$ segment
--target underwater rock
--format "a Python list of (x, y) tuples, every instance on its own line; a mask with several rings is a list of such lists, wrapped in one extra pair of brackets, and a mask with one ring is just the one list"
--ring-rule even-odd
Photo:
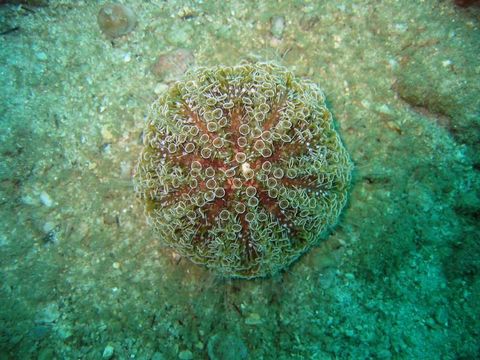
[(189, 50), (185, 49), (178, 49), (169, 53), (160, 55), (153, 66), (152, 71), (156, 76), (165, 81), (171, 81), (176, 80), (182, 76), (186, 72), (188, 68), (192, 66), (194, 62), (194, 57), (193, 53)]
[[(466, 153), (476, 167), (480, 166), (480, 143), (477, 138), (480, 131), (480, 119), (479, 115), (480, 103), (480, 71), (478, 66), (467, 66), (464, 54), (476, 54), (478, 50), (473, 35), (468, 42), (445, 42), (413, 50), (407, 50), (399, 66), (395, 69), (396, 81), (393, 87), (401, 99), (415, 109), (424, 111), (441, 126), (448, 130), (457, 142), (466, 145)], [(460, 35), (467, 40), (471, 34)], [(477, 60), (474, 64), (480, 64)]]
[(133, 30), (137, 22), (136, 16), (132, 9), (122, 4), (107, 4), (100, 9), (97, 19), (98, 24), (102, 32), (110, 38), (115, 38), (127, 34)]
[(325, 104), (325, 97), (319, 88), (309, 81), (297, 79), (287, 69), (271, 64), (251, 64), (232, 67), (203, 68), (186, 73), (185, 80), (174, 84), (152, 105), (144, 135), (144, 145), (135, 174), (135, 191), (145, 203), (147, 216), (164, 244), (196, 263), (203, 264), (225, 276), (249, 278), (274, 274), (291, 263), (320, 240), (331, 226), (335, 224), (346, 201), (352, 166), (348, 155), (334, 127), (332, 116)]

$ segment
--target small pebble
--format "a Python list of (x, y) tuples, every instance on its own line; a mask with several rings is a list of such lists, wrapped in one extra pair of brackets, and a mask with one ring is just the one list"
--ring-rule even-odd
[(42, 191), (40, 195), (40, 201), (42, 204), (43, 205), (47, 207), (51, 207), (53, 205), (53, 201), (49, 195), (44, 191)]
[(43, 61), (47, 60), (47, 56), (46, 53), (42, 52), (40, 52), (36, 53), (36, 55), (37, 59)]
[(100, 147), (100, 151), (104, 154), (108, 155), (111, 154), (111, 144), (107, 142), (108, 143), (103, 143)]
[(177, 14), (178, 17), (185, 20), (193, 18), (197, 16), (198, 15), (196, 10), (188, 6), (184, 6)]
[(408, 25), (405, 23), (396, 23), (395, 25), (394, 23), (394, 28), (397, 32), (401, 33), (405, 33), (408, 29)]
[(346, 273), (345, 275), (346, 279), (351, 280), (349, 281), (355, 280), (355, 275), (352, 273)]
[(391, 69), (393, 70), (397, 69), (399, 64), (398, 63), (396, 59), (392, 58), (388, 59), (388, 62)]
[(245, 320), (245, 324), (250, 325), (257, 325), (262, 324), (263, 321), (262, 320), (259, 314), (255, 313), (251, 313)]
[(377, 106), (376, 110), (380, 113), (382, 114), (389, 115), (393, 115), (394, 113), (392, 109), (386, 104), (382, 104), (382, 105)]
[(172, 258), (175, 264), (178, 264), (180, 261), (182, 257), (181, 256), (181, 255), (175, 252), (172, 252)]
[(108, 128), (104, 127), (101, 130), (101, 135), (103, 139), (103, 140), (107, 141), (107, 142), (112, 140), (113, 139), (113, 135)]
[(47, 234), (53, 230), (54, 230), (55, 226), (54, 224), (50, 222), (46, 222), (43, 226), (43, 230), (45, 234)]
[(48, 245), (55, 244), (55, 245), (59, 243), (58, 235), (56, 229), (53, 229), (47, 233), (43, 238), (43, 240), (44, 244)]
[(333, 43), (334, 41), (333, 47), (336, 49), (340, 48), (342, 40), (342, 37), (338, 35), (333, 35)]
[(442, 66), (444, 67), (448, 67), (454, 63), (451, 60), (447, 59), (447, 60), (442, 61)]
[(151, 360), (166, 360), (166, 359), (163, 354), (162, 354), (159, 352), (155, 352), (152, 357)]
[(114, 351), (114, 350), (113, 346), (109, 345), (107, 345), (104, 350), (102, 356), (103, 359), (111, 359), (113, 355)]
[(345, 331), (345, 335), (348, 337), (353, 337), (355, 334), (353, 330), (352, 329), (348, 329)]
[(188, 45), (191, 41), (193, 33), (193, 30), (189, 24), (178, 25), (173, 27), (170, 31), (165, 34), (165, 38), (167, 42), (171, 45), (181, 47), (179, 46), (184, 46)]
[(448, 325), (448, 312), (446, 308), (444, 307), (438, 307), (435, 313), (435, 319), (439, 325), (446, 326)]
[(23, 204), (28, 205), (33, 205), (35, 202), (33, 198), (29, 195), (25, 195), (23, 196), (22, 196), (21, 200)]
[(189, 360), (193, 359), (193, 353), (191, 351), (187, 350), (184, 350), (179, 353), (179, 359), (182, 360)]
[(428, 327), (433, 328), (434, 328), (436, 324), (433, 318), (429, 317), (430, 318), (427, 318), (425, 322)]

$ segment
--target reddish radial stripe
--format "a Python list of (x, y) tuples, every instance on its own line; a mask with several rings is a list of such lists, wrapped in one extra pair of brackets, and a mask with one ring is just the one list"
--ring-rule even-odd
[(275, 125), (279, 122), (280, 115), (279, 111), (283, 106), (285, 103), (285, 96), (282, 96), (282, 99), (271, 109), (269, 118), (265, 121), (263, 125), (263, 129), (264, 131), (269, 130)]
[(225, 194), (223, 198), (218, 198), (212, 203), (207, 203), (201, 208), (206, 210), (206, 223), (203, 223), (199, 230), (202, 236), (197, 236), (193, 239), (193, 243), (203, 242), (206, 243), (210, 241), (210, 239), (207, 235), (209, 230), (214, 227), (216, 223), (214, 220), (219, 214), (223, 208), (229, 209), (229, 200), (231, 196), (231, 189), (224, 183), (225, 189)]
[[(249, 179), (251, 180), (248, 180), (244, 182), (244, 186), (245, 188), (249, 186), (253, 186), (257, 188), (258, 187), (258, 183), (253, 179)], [(257, 170), (255, 167), (254, 170)]]
[(183, 115), (187, 116), (201, 132), (205, 134), (209, 134), (208, 130), (207, 130), (205, 122), (200, 120), (200, 119), (199, 115), (191, 110), (190, 109), (187, 104), (184, 104)]
[(204, 166), (210, 166), (218, 168), (224, 167), (223, 161), (216, 159), (205, 159), (197, 154), (183, 154), (168, 158), (173, 165), (181, 165), (189, 169), (193, 161), (198, 161)]
[(256, 158), (252, 164), (251, 163), (251, 168), (255, 170), (256, 170), (260, 169), (262, 164), (265, 160), (262, 158)]
[(207, 134), (212, 141), (217, 137), (211, 132), (209, 131), (208, 130), (205, 122), (200, 120), (200, 115), (195, 112), (191, 111), (188, 106), (185, 103), (184, 108), (184, 115), (185, 115), (192, 119), (192, 120), (194, 124), (203, 134)]
[(242, 109), (239, 107), (234, 107), (232, 112), (230, 114), (231, 119), (230, 130), (230, 135), (231, 139), (230, 139), (236, 152), (238, 152), (242, 151), (240, 147), (238, 146), (237, 142), (239, 135), (239, 128), (241, 124), (241, 120), (243, 116), (242, 113)]

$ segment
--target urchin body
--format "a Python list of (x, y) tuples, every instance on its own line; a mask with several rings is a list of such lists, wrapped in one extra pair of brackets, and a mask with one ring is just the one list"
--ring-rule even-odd
[(286, 69), (270, 64), (254, 64), (234, 67), (201, 68), (187, 74), (184, 81), (176, 83), (152, 105), (144, 137), (144, 146), (135, 174), (136, 191), (145, 202), (146, 214), (164, 244), (196, 263), (204, 264), (226, 276), (250, 278), (269, 275), (287, 266), (322, 238), (326, 230), (336, 222), (346, 200), (352, 165), (337, 133), (334, 128), (331, 114), (326, 107), (323, 94), (314, 83), (297, 79)]

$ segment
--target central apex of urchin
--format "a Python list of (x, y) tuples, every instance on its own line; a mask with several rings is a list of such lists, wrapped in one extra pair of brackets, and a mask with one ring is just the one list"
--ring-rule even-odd
[(317, 86), (307, 81), (297, 79), (284, 68), (270, 64), (253, 64), (233, 67), (203, 68), (187, 73), (184, 81), (176, 83), (152, 105), (144, 138), (144, 146), (135, 175), (136, 191), (145, 202), (147, 216), (159, 235), (162, 242), (193, 261), (207, 266), (227, 276), (252, 277), (269, 275), (288, 265), (320, 240), (326, 229), (335, 223), (341, 210), (345, 204), (352, 165), (333, 125), (332, 117), (324, 102), (324, 96)]

